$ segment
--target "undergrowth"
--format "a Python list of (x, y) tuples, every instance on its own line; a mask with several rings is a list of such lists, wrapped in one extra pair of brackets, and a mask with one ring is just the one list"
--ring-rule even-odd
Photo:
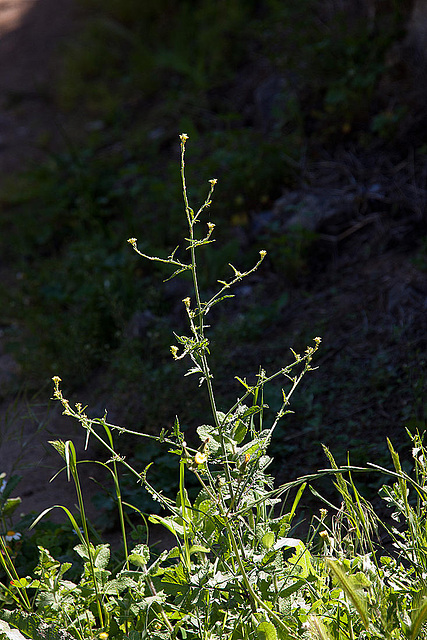
[[(62, 406), (64, 414), (78, 421), (88, 440), (95, 440), (107, 456), (94, 461), (110, 478), (121, 534), (121, 549), (112, 551), (86, 519), (84, 492), (79, 473), (80, 462), (72, 440), (50, 442), (65, 463), (62, 470), (75, 485), (78, 515), (58, 504), (38, 515), (32, 527), (55, 508), (63, 511), (79, 541), (70, 560), (59, 560), (51, 543), (39, 544), (39, 561), (30, 576), (18, 573), (19, 550), (9, 520), (20, 499), (11, 497), (18, 479), (0, 477), (1, 565), (5, 578), (0, 585), (0, 640), (11, 639), (16, 628), (30, 638), (123, 639), (243, 640), (310, 639), (413, 639), (426, 637), (427, 606), (425, 577), (427, 572), (426, 525), (427, 460), (422, 433), (411, 433), (413, 470), (408, 474), (390, 440), (391, 471), (375, 462), (364, 468), (350, 464), (338, 465), (328, 447), (323, 449), (330, 466), (313, 474), (277, 485), (268, 470), (272, 461), (269, 452), (293, 400), (293, 394), (306, 373), (311, 372), (313, 359), (321, 341), (318, 337), (302, 354), (291, 350), (292, 357), (272, 374), (261, 367), (249, 377), (237, 377), (241, 392), (228, 409), (218, 406), (211, 356), (210, 327), (206, 319), (218, 302), (226, 304), (236, 285), (259, 269), (267, 253), (263, 249), (253, 266), (242, 271), (230, 264), (231, 274), (217, 281), (217, 289), (205, 296), (199, 284), (199, 253), (214, 241), (215, 224), (200, 224), (210, 205), (216, 181), (212, 178), (208, 195), (196, 212), (189, 203), (185, 173), (186, 133), (181, 135), (181, 175), (187, 230), (184, 246), (177, 246), (166, 258), (150, 254), (132, 237), (129, 242), (140, 258), (170, 267), (170, 278), (189, 272), (193, 291), (181, 301), (187, 318), (187, 332), (177, 332), (169, 353), (175, 361), (189, 360), (188, 386), (195, 377), (211, 412), (210, 422), (196, 427), (198, 442), (188, 442), (177, 416), (171, 430), (162, 429), (154, 436), (110, 423), (106, 415), (92, 419), (80, 403), (71, 403), (63, 393), (59, 376), (54, 377), (54, 397)], [(120, 453), (119, 443), (121, 436), (146, 440), (172, 455), (176, 497), (167, 495), (152, 484), (151, 463), (144, 466)], [(360, 494), (354, 477), (368, 471), (385, 476), (379, 493), (391, 511), (391, 519), (380, 519), (370, 503)], [(162, 508), (149, 514), (123, 498), (121, 477), (125, 473)], [(303, 494), (308, 488), (323, 504), (301, 535), (297, 526), (303, 509)], [(160, 524), (172, 534), (173, 546), (155, 554), (149, 543), (150, 524)], [(318, 481), (330, 478), (342, 502), (338, 507), (320, 496)], [(267, 402), (269, 384), (279, 380), (281, 388), (277, 410), (272, 410)], [(190, 497), (189, 485), (198, 486)]]

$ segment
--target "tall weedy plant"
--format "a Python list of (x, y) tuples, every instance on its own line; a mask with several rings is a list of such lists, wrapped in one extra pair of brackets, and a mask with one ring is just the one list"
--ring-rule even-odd
[[(211, 179), (208, 197), (196, 212), (189, 204), (185, 175), (185, 149), (188, 135), (181, 134), (181, 176), (188, 235), (184, 252), (178, 253), (178, 247), (165, 259), (140, 252), (136, 238), (127, 241), (142, 258), (171, 265), (173, 277), (188, 271), (192, 276), (193, 294), (183, 300), (188, 320), (188, 335), (177, 335), (170, 352), (175, 360), (190, 358), (191, 366), (186, 375), (197, 375), (206, 392), (212, 415), (211, 423), (197, 426), (200, 446), (187, 443), (177, 418), (170, 434), (164, 430), (157, 436), (144, 434), (108, 423), (105, 418), (89, 418), (81, 404), (72, 405), (61, 392), (59, 376), (54, 378), (54, 398), (61, 402), (65, 414), (78, 420), (89, 438), (93, 437), (107, 450), (109, 459), (101, 463), (112, 476), (119, 512), (123, 542), (124, 561), (113, 571), (108, 569), (110, 554), (108, 544), (94, 545), (84, 511), (83, 489), (80, 485), (76, 452), (72, 442), (52, 442), (64, 460), (68, 475), (75, 483), (82, 526), (66, 511), (81, 541), (76, 550), (84, 562), (84, 571), (79, 585), (69, 582), (63, 577), (69, 566), (61, 565), (42, 548), (35, 579), (15, 579), (2, 596), (6, 607), (15, 611), (6, 617), (9, 624), (23, 624), (15, 604), (26, 595), (26, 609), (33, 622), (51, 620), (53, 632), (59, 627), (77, 638), (151, 639), (180, 638), (191, 640), (300, 638), (303, 631), (311, 605), (294, 608), (295, 594), (302, 589), (306, 589), (308, 602), (315, 601), (323, 584), (313, 567), (311, 555), (302, 541), (288, 536), (296, 510), (305, 485), (303, 478), (276, 488), (267, 470), (271, 460), (267, 452), (277, 424), (289, 411), (290, 398), (304, 375), (312, 369), (312, 359), (320, 343), (320, 337), (300, 355), (292, 350), (293, 362), (270, 375), (261, 368), (252, 382), (237, 377), (242, 387), (242, 394), (228, 410), (218, 408), (210, 362), (210, 351), (206, 318), (213, 306), (232, 295), (231, 288), (258, 269), (266, 254), (263, 250), (253, 268), (242, 272), (232, 265), (230, 279), (218, 281), (217, 293), (205, 300), (199, 286), (198, 253), (213, 241), (214, 224), (208, 220), (206, 234), (198, 232), (203, 217), (210, 205), (216, 182)], [(155, 440), (177, 456), (177, 498), (172, 500), (156, 489), (149, 480), (149, 466), (141, 472), (116, 451), (114, 436), (121, 433)], [(160, 523), (172, 533), (176, 544), (153, 559), (149, 547), (128, 515), (129, 509), (138, 515), (138, 508), (123, 502), (120, 487), (120, 464), (164, 507), (163, 515), (148, 517), (151, 523)], [(285, 383), (280, 410), (268, 420), (264, 398), (265, 385), (279, 378)], [(191, 502), (185, 485), (188, 474), (194, 474), (199, 484), (199, 494)], [(292, 503), (285, 510), (286, 498), (291, 489), (296, 489)], [(129, 550), (129, 534), (139, 543)], [(188, 255), (188, 262), (178, 256)]]

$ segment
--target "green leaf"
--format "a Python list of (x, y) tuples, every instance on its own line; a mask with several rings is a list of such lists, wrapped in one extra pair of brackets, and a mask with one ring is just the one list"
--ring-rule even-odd
[(256, 630), (256, 636), (257, 640), (277, 640), (277, 634), (275, 626), (271, 622), (267, 621), (262, 621), (258, 626)]
[(298, 567), (300, 572), (299, 575), (300, 578), (306, 578), (310, 575), (314, 575), (315, 573), (314, 569), (311, 563), (311, 556), (303, 541), (292, 538), (279, 538), (273, 547), (275, 551), (282, 548), (295, 548), (295, 553), (286, 561), (291, 564)]
[(132, 549), (131, 553), (128, 558), (131, 563), (137, 566), (142, 567), (148, 564), (150, 558), (150, 554), (149, 547), (145, 544), (138, 544)]
[(104, 569), (108, 566), (108, 564), (110, 557), (110, 551), (109, 544), (102, 544), (95, 547), (94, 558), (94, 563), (95, 567), (99, 568)]
[(171, 532), (177, 538), (184, 535), (184, 529), (182, 525), (177, 523), (173, 518), (169, 517), (164, 518), (160, 516), (154, 515), (149, 515), (149, 521), (154, 524), (161, 524)]
[(212, 455), (214, 455), (219, 451), (220, 447), (220, 438), (216, 428), (210, 425), (202, 425), (197, 428), (197, 432), (201, 440), (204, 441), (209, 437), (209, 450)]
[(426, 622), (427, 618), (427, 597), (424, 597), (421, 602), (421, 603), (413, 612), (411, 617), (410, 636), (410, 640), (415, 640), (420, 633), (422, 625)]
[[(46, 624), (42, 617), (35, 613), (26, 613), (18, 611), (1, 611), (2, 618), (16, 629), (17, 628), (33, 640), (38, 640), (43, 637), (46, 640), (75, 640), (74, 636), (71, 635), (62, 628), (58, 628), (52, 624)], [(8, 636), (11, 640), (17, 636)]]
[(241, 418), (244, 419), (252, 415), (260, 412), (263, 408), (263, 407), (257, 405), (253, 405), (253, 406), (246, 409), (242, 415)]
[(234, 433), (234, 438), (238, 445), (239, 444), (243, 441), (246, 435), (247, 431), (247, 427), (243, 421), (238, 419)]
[(109, 595), (114, 595), (120, 593), (127, 588), (131, 589), (136, 587), (137, 583), (131, 577), (124, 575), (116, 578), (108, 582), (104, 590), (104, 594)]
[[(20, 482), (23, 476), (16, 475), (12, 475), (7, 481), (3, 491), (0, 492), (0, 504), (4, 503), (10, 496), (16, 487)], [(7, 475), (3, 472), (0, 476), (0, 487), (2, 482)]]
[(275, 537), (273, 532), (267, 532), (262, 536), (261, 541), (262, 546), (266, 549), (270, 549), (273, 545), (275, 541)]
[(1, 515), (4, 517), (10, 517), (21, 503), (22, 502), (20, 497), (15, 497), (17, 498), (8, 498), (5, 503), (2, 510), (1, 511)]
[(192, 545), (189, 551), (190, 555), (200, 552), (205, 553), (209, 553), (210, 551), (210, 549), (204, 546), (200, 545)]
[(26, 578), (20, 578), (18, 579), (14, 579), (12, 582), (13, 586), (20, 588), (26, 588), (31, 584), (29, 580)]
[(339, 585), (352, 602), (358, 612), (366, 630), (369, 628), (369, 622), (367, 610), (367, 602), (366, 595), (358, 588), (353, 576), (346, 574), (342, 566), (339, 562), (327, 559), (327, 564)]
[(214, 439), (218, 441), (219, 443), (220, 439), (217, 428), (212, 426), (213, 425), (200, 425), (196, 430), (198, 434), (202, 441), (207, 440), (205, 439), (209, 437)]

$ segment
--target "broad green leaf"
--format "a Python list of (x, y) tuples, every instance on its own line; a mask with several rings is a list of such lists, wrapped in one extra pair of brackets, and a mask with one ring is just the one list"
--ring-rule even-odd
[(21, 498), (19, 497), (15, 497), (17, 498), (8, 498), (5, 503), (1, 511), (2, 513), (1, 512), (2, 517), (10, 517), (21, 503)]
[(146, 566), (146, 560), (144, 556), (135, 553), (131, 553), (128, 558), (129, 562), (141, 568)]
[(152, 515), (148, 518), (151, 523), (156, 524), (161, 524), (171, 532), (177, 538), (184, 535), (184, 529), (182, 525), (177, 523), (173, 518), (169, 517), (164, 518), (156, 515)]
[(298, 591), (307, 584), (306, 580), (302, 579), (297, 579), (287, 584), (281, 589), (280, 590), (280, 595), (282, 598), (286, 598), (290, 596), (292, 594)]
[(137, 584), (131, 577), (123, 575), (109, 581), (103, 591), (107, 595), (111, 594), (112, 595), (120, 593), (127, 588), (132, 589), (130, 588), (134, 588)]
[(12, 586), (14, 586), (20, 588), (26, 588), (31, 584), (29, 580), (26, 578), (18, 578), (20, 579), (15, 579), (11, 582)]
[(247, 432), (247, 427), (245, 424), (242, 420), (238, 420), (237, 423), (234, 434), (234, 438), (238, 445), (239, 444), (244, 440)]
[(143, 544), (138, 544), (133, 548), (129, 557), (129, 560), (131, 563), (141, 567), (147, 565), (149, 561), (150, 557), (150, 553), (148, 545)]
[(257, 640), (277, 640), (277, 634), (275, 626), (271, 622), (267, 621), (263, 621), (257, 626), (256, 631), (256, 636)]
[(200, 425), (196, 430), (201, 440), (204, 441), (208, 438), (212, 438), (220, 443), (220, 439), (217, 428), (211, 425)]
[(264, 407), (258, 406), (259, 405), (254, 405), (251, 407), (247, 408), (244, 412), (241, 417), (243, 419), (252, 415), (260, 412)]
[[(74, 636), (68, 633), (62, 628), (58, 628), (52, 624), (46, 624), (42, 617), (35, 613), (26, 613), (19, 611), (2, 611), (1, 613), (3, 618), (14, 627), (26, 634), (26, 636), (34, 640), (38, 640), (41, 638), (48, 640), (74, 640)], [(10, 636), (10, 640), (15, 640), (16, 637)]]
[[(74, 549), (79, 556), (86, 560), (89, 560), (89, 555), (87, 545), (84, 543), (75, 546)], [(92, 552), (94, 550), (92, 544)]]
[(110, 557), (110, 551), (109, 544), (102, 544), (95, 547), (94, 558), (94, 563), (95, 567), (103, 569), (107, 567)]
[(299, 567), (300, 572), (299, 575), (300, 578), (306, 578), (310, 575), (316, 574), (311, 563), (311, 556), (303, 541), (292, 538), (279, 538), (273, 547), (275, 551), (282, 548), (295, 548), (295, 552), (287, 561), (295, 566)]
[(273, 532), (267, 532), (262, 536), (261, 541), (262, 546), (266, 549), (270, 549), (273, 545), (275, 541), (275, 537)]

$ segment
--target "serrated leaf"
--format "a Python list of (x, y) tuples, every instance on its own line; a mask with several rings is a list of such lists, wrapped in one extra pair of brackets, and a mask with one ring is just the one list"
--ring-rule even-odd
[(257, 640), (277, 640), (277, 633), (274, 624), (268, 621), (262, 621), (258, 626), (256, 630), (256, 636)]
[(146, 566), (146, 562), (145, 557), (139, 554), (135, 553), (131, 553), (128, 557), (129, 562), (141, 568)]
[(145, 544), (138, 544), (132, 549), (131, 554), (133, 554), (139, 556), (144, 559), (143, 560), (143, 564), (148, 564), (150, 557), (150, 552), (149, 547)]
[(103, 590), (105, 594), (111, 594), (111, 595), (120, 593), (127, 588), (134, 588), (137, 584), (131, 577), (127, 576), (118, 576), (118, 577), (108, 582), (104, 590)]
[(101, 544), (96, 547), (94, 553), (94, 564), (96, 568), (105, 569), (108, 565), (110, 557), (110, 551), (109, 544)]
[(221, 440), (220, 439), (217, 428), (211, 425), (199, 425), (196, 430), (198, 434), (202, 441), (206, 440), (207, 437), (212, 438), (219, 442)]

